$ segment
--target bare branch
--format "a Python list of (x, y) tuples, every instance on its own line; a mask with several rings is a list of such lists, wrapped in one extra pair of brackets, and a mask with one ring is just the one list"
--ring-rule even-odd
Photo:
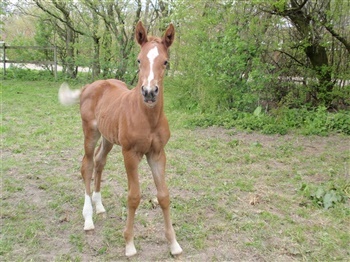
[(328, 25), (324, 25), (328, 32), (335, 38), (345, 46), (345, 47), (349, 54), (350, 52), (350, 44), (345, 38), (341, 36), (336, 32), (335, 31), (332, 26)]
[(55, 1), (53, 1), (54, 4), (57, 9), (60, 10), (67, 20), (62, 19), (61, 17), (56, 14), (52, 12), (48, 9), (44, 7), (44, 5), (39, 1), (41, 0), (34, 0), (35, 4), (43, 11), (55, 18), (61, 22), (65, 24), (72, 30), (77, 33), (82, 35), (86, 35), (86, 33), (82, 31), (75, 29), (72, 24), (69, 17), (69, 12), (66, 10)]
[(296, 62), (301, 66), (305, 67), (305, 64), (300, 61), (290, 54), (284, 51), (280, 50), (274, 50), (274, 52), (279, 52), (286, 55)]

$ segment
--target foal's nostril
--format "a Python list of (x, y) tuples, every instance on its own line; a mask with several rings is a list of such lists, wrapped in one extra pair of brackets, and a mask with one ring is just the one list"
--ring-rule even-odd
[(145, 98), (149, 98), (152, 99), (156, 97), (159, 93), (159, 87), (157, 86), (155, 86), (153, 90), (146, 90), (148, 89), (144, 87), (146, 86), (141, 86), (141, 90), (142, 94)]
[(144, 86), (141, 87), (142, 94), (143, 96), (147, 96), (147, 90), (144, 89)]

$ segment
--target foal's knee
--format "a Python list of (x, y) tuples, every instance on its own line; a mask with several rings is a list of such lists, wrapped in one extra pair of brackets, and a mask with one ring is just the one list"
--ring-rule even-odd
[(128, 197), (128, 204), (129, 208), (133, 208), (135, 209), (137, 208), (139, 204), (141, 199), (141, 195), (139, 193), (137, 194), (129, 194)]
[(169, 193), (167, 192), (165, 193), (158, 193), (157, 197), (159, 204), (160, 205), (162, 209), (164, 209), (168, 208), (170, 204), (170, 200)]

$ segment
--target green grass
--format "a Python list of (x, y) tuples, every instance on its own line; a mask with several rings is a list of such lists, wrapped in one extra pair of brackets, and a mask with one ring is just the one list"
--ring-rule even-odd
[[(349, 170), (349, 136), (338, 134), (326, 136), (305, 136), (289, 132), (286, 136), (239, 131), (235, 129), (185, 127), (193, 116), (172, 107), (177, 97), (176, 88), (166, 92), (166, 110), (173, 135), (167, 146), (167, 179), (172, 198), (172, 218), (179, 242), (184, 250), (183, 261), (254, 261), (258, 260), (275, 261), (345, 261), (350, 255), (348, 247), (350, 242), (349, 224), (350, 210), (349, 195), (350, 191)], [(115, 146), (108, 159), (102, 185), (102, 196), (107, 212), (106, 217), (94, 215), (96, 231), (86, 234), (83, 230), (82, 212), (84, 191), (80, 174), (80, 162), (82, 157), (83, 139), (78, 106), (64, 107), (57, 102), (57, 91), (60, 83), (43, 81), (4, 80), (1, 88), (2, 128), (0, 260), (5, 261), (124, 261), (124, 240), (122, 235), (126, 217), (127, 182), (120, 149)], [(140, 166), (142, 198), (137, 214), (135, 227), (136, 243), (139, 253), (132, 261), (158, 261), (171, 259), (163, 231), (163, 223), (160, 208), (154, 208), (150, 202), (155, 196), (155, 190), (149, 169), (144, 160)], [(327, 193), (335, 189), (344, 198), (327, 209), (317, 203), (313, 197), (320, 187)], [(73, 84), (76, 89), (81, 85)]]

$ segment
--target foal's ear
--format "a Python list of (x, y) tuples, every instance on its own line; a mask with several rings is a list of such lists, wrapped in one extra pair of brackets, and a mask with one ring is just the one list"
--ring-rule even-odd
[(167, 29), (163, 37), (162, 41), (167, 48), (171, 46), (174, 40), (175, 34), (175, 30), (173, 24), (170, 24)]
[(139, 21), (136, 26), (135, 35), (136, 40), (138, 43), (138, 44), (142, 46), (144, 44), (148, 41), (147, 38), (147, 34), (146, 30), (143, 25), (141, 21)]

